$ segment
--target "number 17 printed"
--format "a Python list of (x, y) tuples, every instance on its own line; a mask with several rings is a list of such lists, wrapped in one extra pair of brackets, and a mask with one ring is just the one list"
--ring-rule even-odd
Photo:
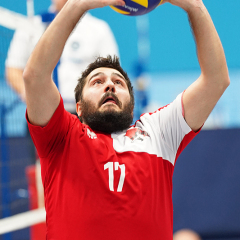
[(117, 189), (117, 192), (121, 192), (123, 187), (125, 176), (125, 164), (121, 164), (121, 165), (117, 162), (109, 162), (104, 165), (104, 170), (108, 169), (109, 181), (109, 187), (110, 191), (114, 191), (114, 170), (117, 171), (119, 167), (121, 172), (121, 173)]

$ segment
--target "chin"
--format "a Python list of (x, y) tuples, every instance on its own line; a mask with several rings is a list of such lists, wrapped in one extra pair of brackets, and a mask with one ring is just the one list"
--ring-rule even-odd
[(102, 112), (109, 111), (113, 111), (117, 112), (121, 111), (117, 105), (109, 104), (107, 105), (105, 105), (101, 107), (100, 111)]

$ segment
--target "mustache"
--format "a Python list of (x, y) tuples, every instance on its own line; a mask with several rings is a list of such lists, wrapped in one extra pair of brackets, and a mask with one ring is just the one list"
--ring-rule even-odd
[(110, 97), (113, 98), (117, 105), (121, 108), (122, 106), (122, 104), (118, 98), (115, 94), (111, 92), (107, 92), (107, 94), (106, 92), (100, 100), (99, 103), (99, 107), (103, 104), (107, 97), (108, 98)]

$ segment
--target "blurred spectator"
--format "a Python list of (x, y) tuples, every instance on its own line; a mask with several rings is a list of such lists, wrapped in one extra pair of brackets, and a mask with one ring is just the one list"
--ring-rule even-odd
[[(118, 48), (113, 34), (108, 24), (104, 21), (92, 16), (88, 12), (81, 20), (71, 35), (67, 42), (60, 60), (60, 62), (53, 73), (53, 79), (58, 87), (64, 101), (65, 109), (75, 114), (75, 108), (74, 89), (77, 84), (77, 80), (83, 70), (98, 56), (118, 55)], [(22, 76), (23, 70), (31, 53), (39, 39), (49, 24), (51, 22), (67, 1), (68, 0), (52, 0), (52, 6), (50, 6), (49, 11), (40, 15), (34, 17), (29, 25), (16, 30), (9, 48), (8, 55), (6, 62), (6, 76), (9, 84), (18, 94), (22, 100), (25, 100), (25, 93)]]

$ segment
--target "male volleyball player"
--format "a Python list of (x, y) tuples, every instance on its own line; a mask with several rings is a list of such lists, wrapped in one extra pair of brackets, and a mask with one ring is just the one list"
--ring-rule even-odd
[(45, 204), (47, 215), (47, 239), (77, 239), (92, 240), (101, 239), (108, 240), (112, 239), (139, 240), (173, 240), (172, 177), (175, 163), (180, 153), (199, 131), (215, 105), (229, 84), (229, 76), (223, 49), (220, 40), (207, 10), (201, 0), (171, 0), (167, 1), (184, 9), (188, 14), (196, 41), (199, 61), (201, 68), (201, 74), (199, 78), (170, 104), (151, 113), (143, 114), (135, 125), (131, 126), (133, 111), (133, 100), (132, 87), (127, 75), (120, 66), (116, 58), (100, 58), (88, 67), (80, 79), (75, 91), (77, 112), (81, 120), (64, 110), (62, 99), (51, 78), (52, 71), (57, 63), (62, 52), (66, 41), (77, 23), (84, 13), (90, 9), (112, 5), (124, 5), (124, 0), (69, 0), (39, 41), (28, 62), (24, 72), (24, 78), (26, 91), (27, 115), (30, 132), (41, 159), (42, 175), (45, 191)]

